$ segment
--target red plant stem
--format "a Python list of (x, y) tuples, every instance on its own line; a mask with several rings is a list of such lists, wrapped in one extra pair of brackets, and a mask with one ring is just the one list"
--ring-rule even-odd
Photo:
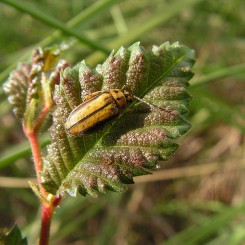
[(40, 145), (38, 139), (38, 132), (39, 128), (45, 117), (50, 110), (50, 108), (48, 107), (44, 107), (41, 112), (35, 125), (33, 129), (29, 131), (25, 129), (27, 128), (23, 124), (23, 128), (26, 135), (30, 143), (33, 157), (35, 167), (35, 171), (37, 176), (38, 183), (41, 194), (45, 197), (47, 196), (47, 194), (43, 187), (41, 185), (41, 179), (40, 172), (41, 172), (43, 167), (42, 165), (41, 152)]
[(49, 241), (50, 228), (53, 214), (55, 209), (61, 200), (61, 198), (59, 197), (55, 197), (52, 202), (48, 205), (47, 205), (43, 203), (42, 206), (42, 220), (40, 236), (39, 245), (48, 245)]
[(33, 159), (34, 161), (35, 170), (37, 177), (39, 188), (41, 193), (44, 197), (47, 195), (45, 191), (41, 185), (41, 178), (40, 173), (42, 170), (42, 163), (40, 145), (38, 140), (37, 133), (34, 131), (30, 131), (29, 133), (26, 129), (25, 131), (25, 127), (23, 127), (26, 135), (29, 141), (31, 147)]
[(42, 205), (42, 222), (40, 236), (39, 245), (48, 245), (49, 241), (49, 236), (51, 223), (53, 214), (56, 207), (57, 207), (61, 200), (61, 197), (55, 197), (48, 205), (44, 203)]
[(48, 245), (49, 241), (49, 237), (51, 222), (54, 209), (54, 207), (48, 205), (43, 204), (42, 207), (42, 220), (40, 236), (39, 244), (42, 245)]
[(26, 135), (30, 143), (34, 162), (40, 193), (42, 197), (46, 199), (46, 202), (42, 202), (42, 220), (41, 227), (39, 244), (42, 245), (48, 245), (49, 241), (49, 237), (50, 229), (53, 213), (55, 209), (61, 200), (61, 198), (59, 197), (55, 197), (51, 200), (48, 200), (48, 194), (42, 186), (41, 183), (41, 179), (40, 172), (42, 171), (43, 167), (42, 162), (40, 145), (38, 139), (38, 129), (46, 115), (49, 111), (48, 108), (44, 108), (42, 111), (34, 128), (30, 130), (26, 129), (25, 125), (23, 125), (23, 128)]
[(50, 110), (51, 110), (52, 106), (48, 107), (49, 106), (45, 106), (42, 110), (35, 125), (34, 130), (36, 132), (38, 131), (40, 126), (44, 119), (47, 115)]
[(42, 220), (41, 227), (39, 244), (42, 245), (48, 245), (49, 241), (49, 237), (50, 229), (53, 213), (55, 209), (59, 203), (61, 199), (62, 198), (56, 197), (51, 201), (47, 200), (48, 194), (42, 186), (41, 183), (41, 179), (40, 172), (43, 168), (42, 164), (41, 153), (40, 144), (39, 144), (37, 135), (36, 131), (27, 132), (24, 126), (24, 130), (29, 140), (31, 146), (34, 162), (36, 172), (39, 186), (39, 188), (41, 195), (48, 201), (46, 202), (42, 202)]

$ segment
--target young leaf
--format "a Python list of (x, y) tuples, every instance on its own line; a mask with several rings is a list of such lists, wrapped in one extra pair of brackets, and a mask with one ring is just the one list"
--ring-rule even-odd
[(15, 115), (18, 119), (22, 119), (23, 118), (26, 107), (27, 89), (28, 91), (29, 78), (31, 70), (31, 65), (29, 64), (21, 64), (17, 69), (12, 72), (9, 77), (7, 82), (3, 85), (5, 92), (8, 96), (9, 103), (13, 106), (13, 110)]
[[(78, 193), (96, 196), (98, 192), (103, 193), (107, 190), (122, 191), (127, 187), (123, 184), (133, 183), (133, 177), (150, 173), (146, 170), (156, 168), (159, 160), (166, 160), (168, 156), (177, 150), (178, 145), (174, 140), (183, 134), (190, 128), (190, 124), (182, 115), (188, 111), (187, 107), (191, 98), (186, 89), (188, 82), (192, 77), (191, 67), (194, 63), (194, 51), (185, 46), (178, 43), (171, 44), (167, 42), (159, 46), (154, 46), (151, 52), (147, 52), (138, 42), (128, 48), (121, 47), (116, 53), (112, 53), (102, 65), (98, 65), (95, 69), (89, 68), (84, 61), (72, 68), (66, 68), (61, 75), (60, 84), (56, 86), (54, 98), (57, 107), (53, 114), (53, 124), (50, 130), (51, 138), (51, 143), (48, 147), (48, 153), (44, 160), (44, 168), (42, 174), (42, 184), (49, 193), (63, 196), (67, 193), (75, 197)], [(136, 101), (130, 105), (115, 118), (107, 126), (92, 134), (75, 137), (67, 133), (64, 125), (71, 111), (83, 101), (87, 95), (100, 90), (107, 90), (116, 88), (121, 89), (125, 85), (134, 95), (148, 102), (147, 103)]]
[(28, 63), (24, 63), (18, 66), (16, 70), (11, 73), (8, 79), (4, 84), (3, 87), (8, 97), (10, 104), (12, 104), (14, 113), (15, 113), (16, 117), (23, 121), (26, 129), (30, 130), (41, 122), (36, 122), (40, 116), (41, 112), (44, 108), (47, 110), (52, 108), (53, 104), (52, 96), (54, 85), (59, 82), (59, 72), (68, 65), (62, 59), (54, 68), (53, 65), (58, 53), (57, 47), (53, 50), (49, 49), (44, 50), (40, 48), (33, 51), (32, 62)]
[(18, 227), (18, 226), (15, 225), (10, 231), (7, 229), (3, 229), (3, 227), (0, 231), (0, 244), (5, 245), (28, 245), (27, 240), (26, 238), (22, 238), (21, 232)]

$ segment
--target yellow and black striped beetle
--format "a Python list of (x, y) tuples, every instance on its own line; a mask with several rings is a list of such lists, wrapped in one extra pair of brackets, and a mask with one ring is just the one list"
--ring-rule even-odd
[(91, 133), (102, 127), (109, 121), (114, 117), (118, 115), (125, 106), (134, 98), (130, 92), (124, 89), (111, 89), (108, 91), (98, 91), (91, 94), (86, 97), (84, 102), (79, 105), (73, 109), (66, 121), (65, 126), (68, 133), (75, 136), (80, 136), (86, 133)]

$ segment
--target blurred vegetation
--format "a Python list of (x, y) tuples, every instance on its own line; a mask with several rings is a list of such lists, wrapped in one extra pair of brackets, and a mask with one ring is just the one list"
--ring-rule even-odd
[[(189, 114), (189, 119), (193, 125), (192, 130), (182, 139), (179, 151), (168, 161), (161, 164), (161, 168), (152, 175), (135, 178), (136, 184), (129, 187), (128, 191), (123, 194), (111, 193), (95, 199), (81, 197), (76, 199), (68, 198), (62, 202), (55, 215), (51, 232), (51, 244), (179, 244), (212, 245), (227, 244), (232, 245), (245, 244), (245, 204), (244, 200), (245, 190), (244, 172), (245, 162), (245, 95), (245, 2), (241, 0), (205, 0), (184, 0), (180, 1), (156, 0), (117, 1), (105, 0), (96, 1), (86, 0), (72, 0), (66, 1), (52, 0), (0, 0), (0, 80), (1, 84), (5, 81), (10, 71), (14, 69), (18, 63), (29, 58), (32, 50), (40, 45), (45, 46), (53, 44), (67, 46), (62, 55), (72, 64), (84, 59), (91, 65), (101, 62), (107, 51), (122, 45), (128, 46), (136, 41), (140, 41), (144, 47), (148, 47), (168, 41), (173, 42), (178, 41), (196, 50), (197, 55), (196, 74), (189, 89), (193, 97)], [(14, 118), (1, 85), (0, 92), (0, 166), (1, 170), (0, 185), (0, 226), (11, 226), (16, 222), (28, 238), (30, 244), (35, 244), (39, 228), (38, 201), (28, 187), (24, 178), (35, 177), (29, 148), (23, 135), (20, 123)], [(47, 133), (40, 136), (44, 146), (49, 141)]]

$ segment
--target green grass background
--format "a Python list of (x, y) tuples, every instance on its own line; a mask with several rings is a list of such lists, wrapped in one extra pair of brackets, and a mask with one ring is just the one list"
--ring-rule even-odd
[[(112, 193), (93, 199), (89, 197), (67, 198), (56, 211), (51, 232), (51, 244), (115, 244), (119, 245), (130, 244), (173, 244), (198, 245), (202, 244), (215, 245), (223, 244), (232, 245), (245, 244), (245, 205), (244, 201), (245, 191), (244, 171), (245, 163), (245, 52), (245, 2), (241, 0), (172, 0), (137, 0), (133, 1), (105, 0), (94, 1), (90, 0), (0, 0), (0, 83), (3, 84), (9, 74), (21, 61), (29, 59), (33, 49), (40, 46), (61, 45), (68, 47), (61, 55), (72, 64), (84, 59), (89, 64), (94, 66), (105, 58), (112, 49), (118, 49), (121, 45), (128, 46), (139, 40), (143, 46), (150, 49), (154, 44), (158, 45), (166, 41), (174, 42), (178, 41), (196, 50), (197, 62), (194, 68), (195, 76), (191, 81), (189, 90), (193, 97), (188, 116), (194, 127), (180, 141), (181, 145), (179, 151), (166, 162), (161, 163), (161, 168), (151, 176), (136, 178), (136, 184), (129, 187), (128, 191), (122, 194)], [(0, 226), (12, 226), (15, 222), (19, 225), (31, 244), (35, 244), (39, 232), (40, 218), (39, 202), (26, 184), (26, 178), (35, 177), (29, 147), (23, 134), (20, 123), (14, 117), (0, 85), (0, 218)], [(48, 134), (44, 134), (40, 136), (43, 146), (49, 141)]]

